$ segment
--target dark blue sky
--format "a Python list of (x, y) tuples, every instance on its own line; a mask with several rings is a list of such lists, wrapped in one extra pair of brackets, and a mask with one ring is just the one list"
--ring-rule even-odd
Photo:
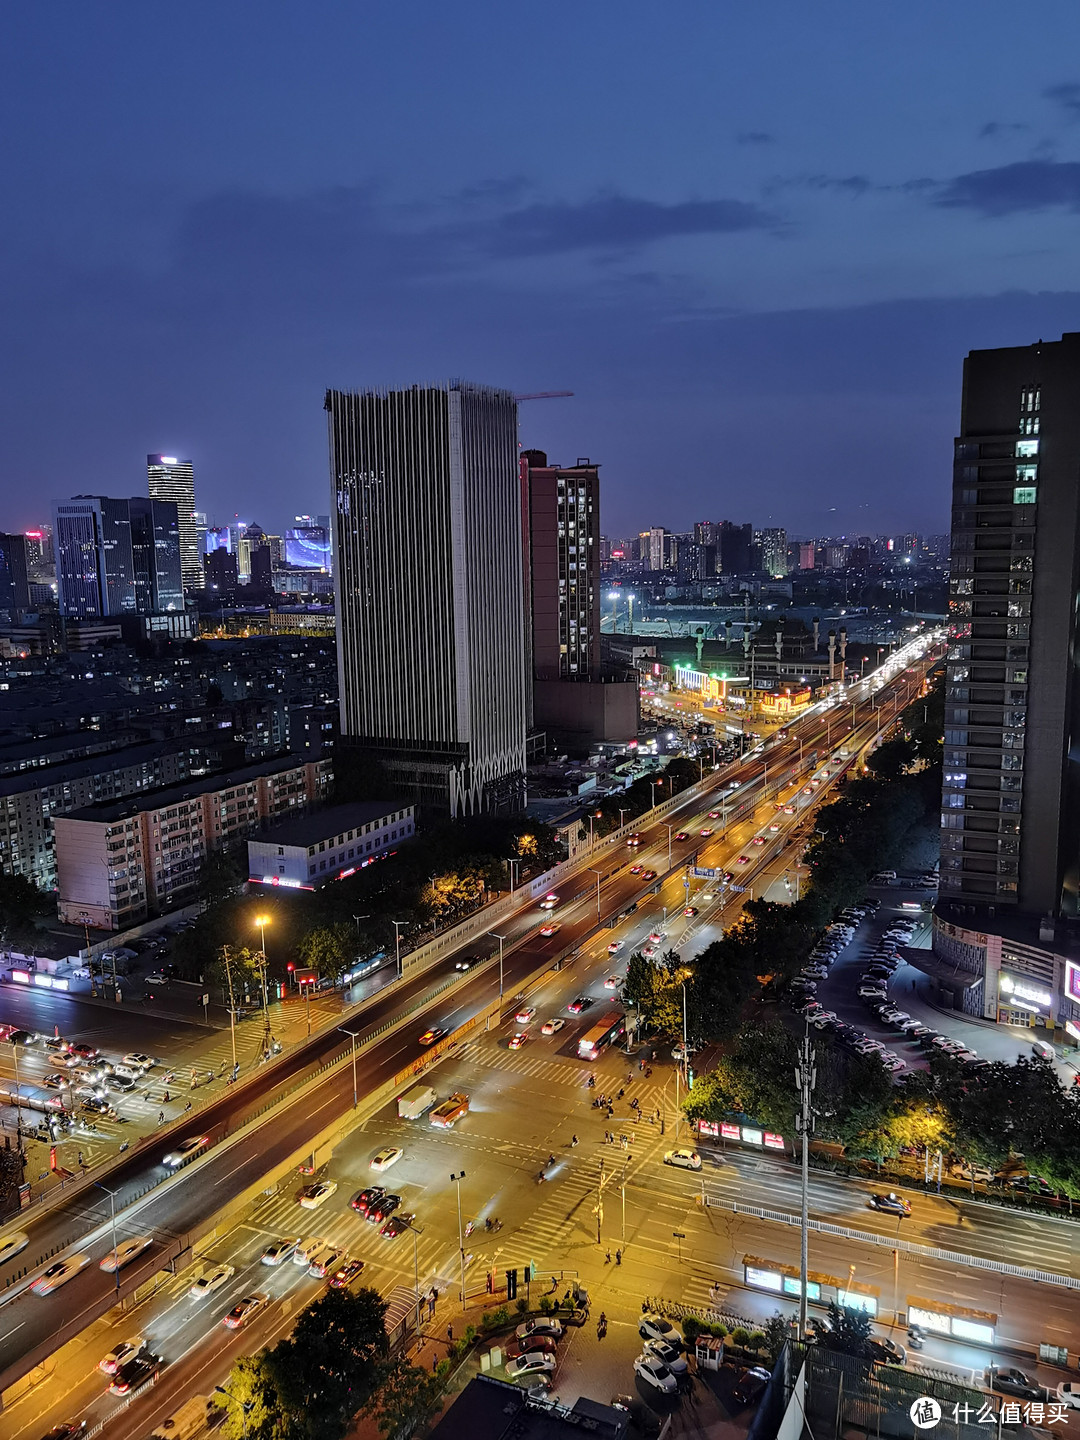
[(725, 517), (809, 532), (947, 527), (946, 498), (963, 354), (971, 347), (1025, 343), (1080, 327), (1080, 22), (1074, 0), (1048, 0), (1034, 11), (992, 0), (877, 5), (609, 0), (431, 3), (77, 3), (4, 7), (0, 23), (0, 475), (5, 529), (43, 518), (52, 499), (81, 490), (138, 493), (148, 450), (193, 457), (200, 505), (222, 523), (237, 511), (271, 529), (327, 505), (323, 388), (419, 383), (459, 375), (520, 390), (573, 389), (576, 398), (522, 407), (522, 440), (565, 462), (587, 454), (604, 466), (604, 528), (611, 533)]

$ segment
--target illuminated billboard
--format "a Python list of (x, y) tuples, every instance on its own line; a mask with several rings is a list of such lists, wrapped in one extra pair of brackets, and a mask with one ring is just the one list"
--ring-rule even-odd
[(327, 530), (321, 526), (291, 528), (285, 532), (285, 563), (287, 568), (330, 570), (330, 542)]

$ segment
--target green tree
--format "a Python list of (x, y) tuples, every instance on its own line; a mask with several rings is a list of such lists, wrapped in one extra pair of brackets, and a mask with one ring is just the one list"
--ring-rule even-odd
[(732, 1113), (746, 1114), (772, 1131), (793, 1137), (798, 1097), (794, 1080), (799, 1042), (781, 1023), (774, 1022), (748, 1028), (740, 1033), (728, 1053), (722, 1057), (713, 1071), (697, 1078), (683, 1106), (687, 1118), (717, 1121)]
[(384, 1323), (387, 1303), (374, 1289), (364, 1288), (354, 1292), (344, 1289), (330, 1291), (301, 1312), (291, 1337), (278, 1343), (266, 1356), (266, 1364), (281, 1403), (285, 1440), (339, 1440), (347, 1431), (355, 1414), (368, 1404), (380, 1381), (387, 1344)]
[(637, 1006), (646, 1024), (651, 1024), (651, 1012), (658, 986), (658, 978), (654, 965), (640, 953), (635, 951), (631, 955), (628, 962), (626, 975), (623, 985), (623, 992), (627, 999)]
[(876, 778), (888, 781), (896, 780), (907, 771), (917, 757), (916, 748), (907, 738), (898, 737), (883, 742), (867, 759), (867, 767)]
[(444, 1381), (438, 1374), (432, 1375), (402, 1359), (384, 1369), (377, 1390), (368, 1403), (367, 1413), (374, 1418), (381, 1433), (391, 1440), (406, 1440), (431, 1417), (440, 1400)]
[(226, 1393), (215, 1392), (214, 1400), (226, 1413), (218, 1434), (228, 1440), (278, 1440), (282, 1416), (280, 1399), (267, 1363), (267, 1350), (255, 1354), (239, 1356), (234, 1362), (224, 1388)]
[(298, 943), (296, 953), (300, 964), (321, 976), (337, 981), (352, 962), (355, 952), (355, 933), (346, 923), (339, 923), (334, 925), (316, 927), (306, 932)]
[(842, 1306), (835, 1301), (830, 1301), (828, 1308), (829, 1331), (824, 1335), (822, 1342), (826, 1348), (859, 1357), (868, 1354), (868, 1341), (872, 1334), (872, 1319), (868, 1312), (854, 1307)]
[(764, 1336), (764, 1349), (774, 1364), (791, 1333), (788, 1318), (777, 1312), (766, 1321), (763, 1332)]
[(237, 858), (226, 849), (220, 848), (208, 852), (200, 868), (198, 884), (198, 896), (207, 907), (215, 906), (237, 893), (247, 875), (246, 870), (242, 871)]
[[(206, 967), (207, 982), (219, 986), (227, 1002), (229, 994), (229, 981), (231, 976), (232, 993), (238, 1005), (246, 997), (261, 997), (261, 953), (246, 947), (230, 947), (219, 949)], [(226, 963), (226, 948), (229, 959)]]
[(53, 908), (49, 898), (35, 887), (25, 876), (0, 872), (0, 938), (6, 946), (17, 946), (20, 942), (29, 940), (35, 932), (35, 919), (49, 913)]

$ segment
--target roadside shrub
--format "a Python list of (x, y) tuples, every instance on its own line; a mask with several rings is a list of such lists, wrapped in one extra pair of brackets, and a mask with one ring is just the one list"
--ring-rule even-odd
[(683, 1322), (682, 1327), (684, 1338), (689, 1345), (693, 1345), (697, 1337), (704, 1329), (711, 1328), (706, 1326), (696, 1318), (691, 1316), (686, 1318)]
[(485, 1311), (481, 1315), (479, 1323), (481, 1331), (487, 1331), (493, 1327), (493, 1317), (492, 1312)]
[(750, 1333), (748, 1340), (749, 1347), (756, 1350), (760, 1350), (764, 1347), (766, 1339), (765, 1331), (760, 1330), (756, 1330)]
[(516, 1306), (515, 1307), (518, 1315), (524, 1316), (528, 1310), (528, 1300), (524, 1297), (520, 1297), (516, 1302)]
[(540, 1314), (549, 1315), (554, 1307), (551, 1296), (547, 1295), (543, 1295), (540, 1299), (539, 1304)]
[(744, 1348), (747, 1347), (750, 1339), (750, 1332), (743, 1327), (736, 1327), (731, 1334), (731, 1339), (734, 1344)]
[(504, 1305), (492, 1313), (491, 1320), (492, 1328), (500, 1328), (509, 1324), (511, 1318), (508, 1306)]

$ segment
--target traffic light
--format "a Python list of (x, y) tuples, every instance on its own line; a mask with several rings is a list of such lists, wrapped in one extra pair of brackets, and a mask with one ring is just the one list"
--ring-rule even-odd
[(533, 1270), (531, 1263), (525, 1265), (523, 1268), (523, 1279), (525, 1284), (528, 1285), (531, 1281)]
[(518, 1272), (516, 1268), (506, 1269), (507, 1289), (507, 1299), (511, 1300), (516, 1298), (517, 1294)]

